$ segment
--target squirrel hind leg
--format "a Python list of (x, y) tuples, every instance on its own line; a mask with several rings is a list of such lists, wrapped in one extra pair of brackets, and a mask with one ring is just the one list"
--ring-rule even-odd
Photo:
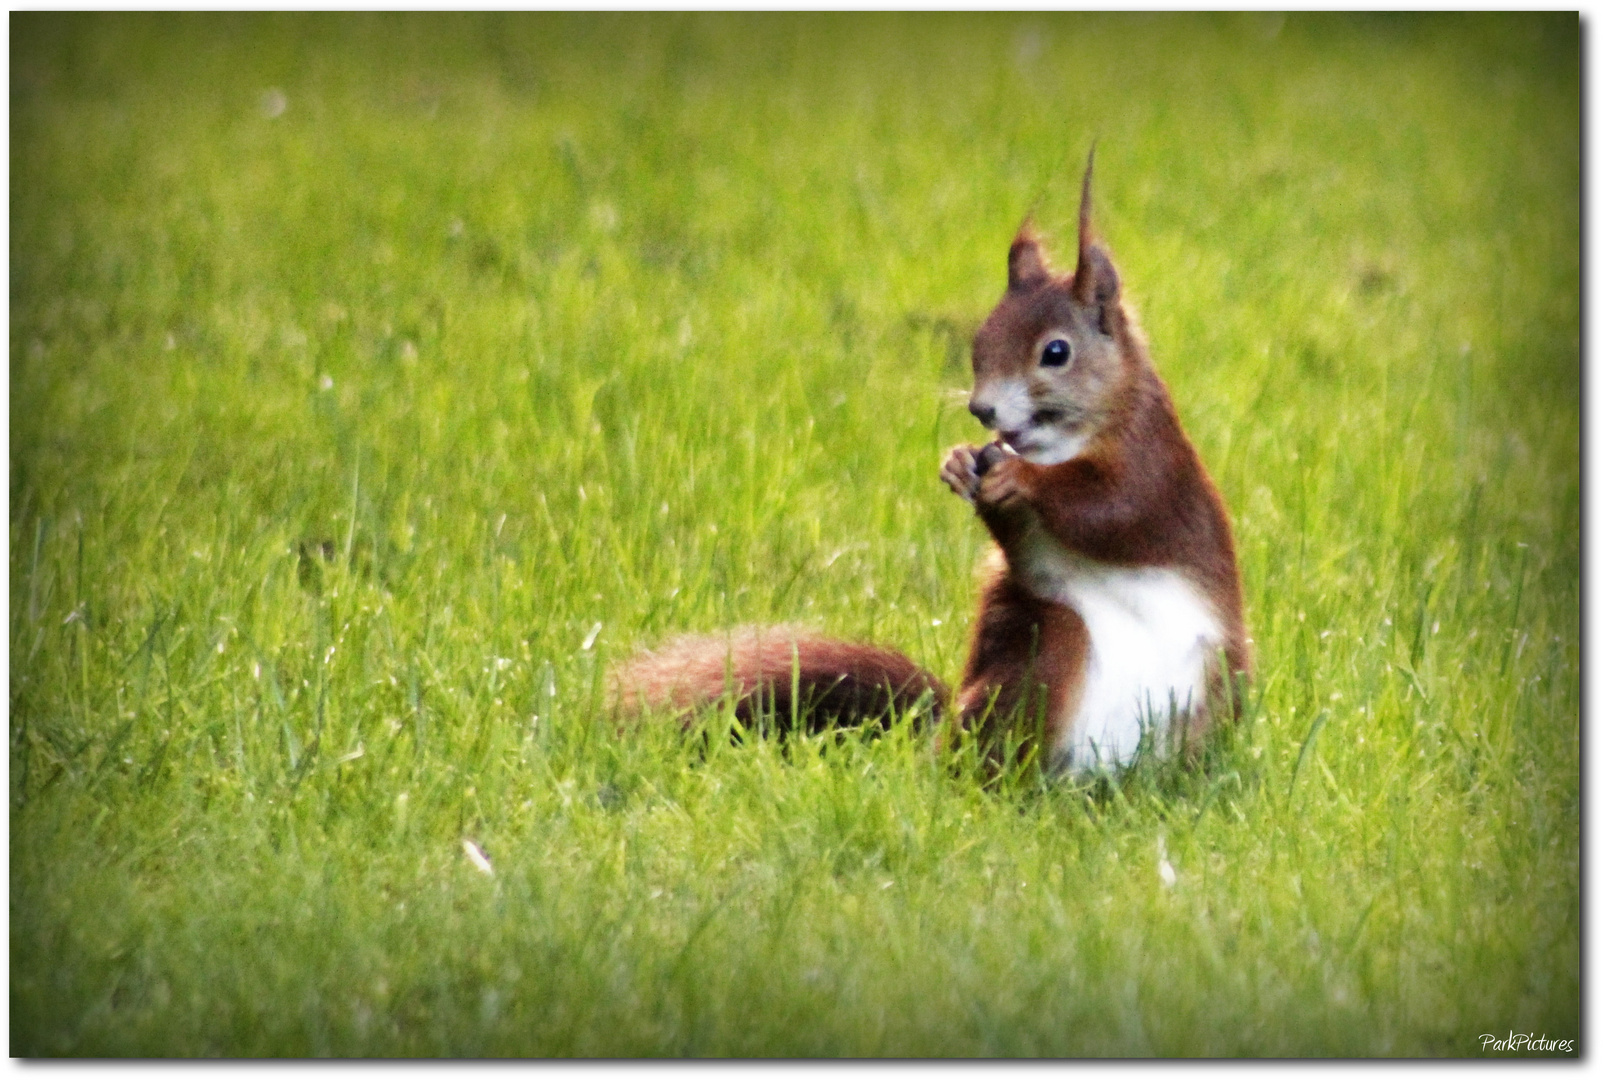
[(986, 760), (994, 767), (1002, 767), (1010, 756), (1023, 757), (1035, 749), (1044, 768), (1056, 768), (1058, 748), (1062, 745), (1082, 694), (1090, 646), (1089, 630), (1078, 613), (1066, 605), (1036, 599), (1003, 584), (988, 596), (958, 700), (958, 727), (980, 741)]

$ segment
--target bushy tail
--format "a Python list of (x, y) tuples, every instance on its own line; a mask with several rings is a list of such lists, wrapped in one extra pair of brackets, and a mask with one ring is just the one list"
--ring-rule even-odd
[(898, 652), (874, 646), (827, 639), (795, 626), (739, 627), (727, 635), (685, 636), (635, 657), (612, 671), (609, 683), (615, 705), (621, 714), (637, 713), (646, 708), (672, 710), (688, 723), (695, 710), (724, 699), (733, 701), (735, 716), (750, 726), (758, 716), (769, 716), (783, 731), (795, 716), (809, 732), (873, 721), (887, 722), (892, 712), (903, 714), (925, 699), (922, 716), (937, 720), (949, 701), (945, 685)]

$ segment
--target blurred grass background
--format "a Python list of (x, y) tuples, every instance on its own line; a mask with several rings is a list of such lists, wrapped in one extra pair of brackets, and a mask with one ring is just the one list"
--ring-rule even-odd
[[(10, 567), (11, 1025), (13, 1055), (1473, 1055), (1483, 1032), (1579, 1033), (1580, 88), (1578, 19), (1573, 15), (34, 15), (11, 17)], [(620, 738), (597, 707), (605, 663), (674, 632), (789, 619), (897, 646), (951, 681), (961, 666), (984, 531), (934, 477), (944, 447), (980, 436), (964, 409), (968, 335), (1001, 291), (1007, 241), (1027, 210), (1070, 251), (1080, 166), (1098, 138), (1097, 214), (1185, 423), (1232, 509), (1258, 660), (1252, 711), (1197, 774), (1153, 769), (1108, 792), (950, 775), (915, 732), (807, 748), (690, 746), (657, 727)], [(488, 851), (493, 877), (463, 857), (464, 837)]]

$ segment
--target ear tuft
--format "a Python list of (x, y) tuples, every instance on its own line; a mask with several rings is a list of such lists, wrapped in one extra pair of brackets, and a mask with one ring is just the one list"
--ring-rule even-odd
[(1087, 248), (1093, 244), (1094, 240), (1092, 229), (1092, 182), (1096, 144), (1094, 140), (1088, 154), (1087, 164), (1082, 179), (1082, 187), (1079, 211), (1079, 225), (1078, 246), (1082, 259)]
[(1008, 291), (1014, 292), (1032, 289), (1048, 281), (1050, 274), (1040, 239), (1027, 220), (1020, 228), (1010, 248), (1008, 258)]

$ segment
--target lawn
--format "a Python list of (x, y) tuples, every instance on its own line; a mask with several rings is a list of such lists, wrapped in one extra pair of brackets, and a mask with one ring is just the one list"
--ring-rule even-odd
[[(1576, 16), (123, 16), (12, 14), (10, 22), (10, 1047), (12, 1055), (1065, 1056), (1225, 1055), (1483, 1056), (1481, 1035), (1580, 1036), (1580, 64)], [(676, 633), (784, 620), (894, 646), (955, 683), (972, 618), (985, 531), (936, 478), (944, 448), (983, 437), (965, 408), (968, 335), (1003, 289), (1007, 243), (1026, 212), (1070, 251), (1081, 162), (1096, 137), (1099, 221), (1188, 430), (1232, 509), (1257, 669), (1246, 713), (1194, 770), (1150, 764), (1101, 786), (1016, 772), (993, 784), (904, 721), (880, 739), (688, 740), (663, 721), (620, 733), (602, 699), (606, 665)]]

